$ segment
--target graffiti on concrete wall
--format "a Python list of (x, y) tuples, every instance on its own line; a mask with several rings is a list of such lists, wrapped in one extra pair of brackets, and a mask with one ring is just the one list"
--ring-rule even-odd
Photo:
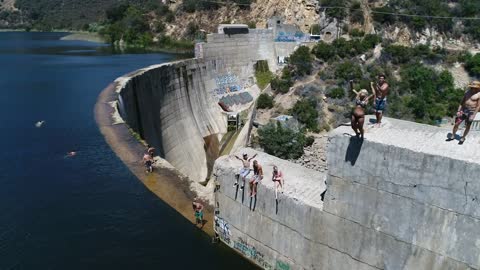
[(275, 38), (275, 42), (303, 42), (308, 40), (309, 38), (309, 36), (300, 31), (294, 32), (288, 32), (280, 31)]
[(226, 106), (231, 107), (229, 106), (237, 105), (246, 104), (252, 101), (253, 101), (253, 97), (247, 92), (243, 92), (243, 93), (236, 94), (224, 96), (220, 99), (220, 102), (223, 102)]
[(223, 218), (216, 216), (214, 217), (215, 223), (215, 232), (217, 233), (221, 240), (228, 244), (231, 244), (231, 237), (232, 235), (229, 226), (228, 222), (226, 222)]
[(254, 261), (260, 266), (265, 269), (273, 269), (271, 264), (267, 262), (263, 254), (257, 250), (254, 246), (250, 245), (244, 240), (242, 238), (238, 238), (238, 240), (234, 242), (234, 249), (238, 250), (241, 253), (248, 258), (252, 259)]
[(214, 90), (214, 95), (218, 96), (222, 96), (229, 93), (237, 92), (243, 90), (243, 87), (240, 85), (238, 77), (233, 74), (229, 73), (224, 75), (220, 75), (215, 78), (216, 86)]
[(282, 261), (278, 260), (276, 262), (275, 270), (290, 270), (290, 265)]

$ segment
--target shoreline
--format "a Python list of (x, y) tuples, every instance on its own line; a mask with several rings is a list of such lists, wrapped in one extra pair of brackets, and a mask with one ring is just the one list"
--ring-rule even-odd
[[(195, 221), (191, 204), (193, 199), (199, 195), (190, 188), (191, 181), (183, 177), (174, 169), (163, 167), (157, 167), (153, 173), (147, 175), (141, 161), (145, 150), (145, 146), (133, 137), (125, 123), (116, 123), (115, 119), (112, 117), (115, 111), (111, 104), (116, 101), (118, 93), (116, 91), (117, 82), (113, 82), (102, 90), (97, 99), (94, 109), (94, 114), (95, 120), (99, 129), (109, 146), (120, 159), (139, 180), (153, 193), (193, 224), (195, 224)], [(211, 236), (214, 235), (213, 225), (214, 221), (214, 209), (205, 202), (204, 209), (204, 225), (202, 228), (196, 227)], [(131, 76), (138, 71), (135, 71), (124, 76)]]

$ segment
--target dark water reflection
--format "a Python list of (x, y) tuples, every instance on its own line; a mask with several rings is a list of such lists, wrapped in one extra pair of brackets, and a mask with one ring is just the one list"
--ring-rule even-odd
[[(100, 90), (117, 77), (138, 68), (171, 60), (174, 56), (163, 54), (111, 54), (107, 46), (95, 43), (58, 40), (62, 33), (0, 33), (0, 258), (0, 269), (194, 269), (250, 269), (251, 265), (229, 250), (210, 243), (209, 237), (193, 229), (192, 225), (148, 191), (128, 170), (112, 152), (99, 132), (93, 117), (93, 107)], [(75, 150), (79, 154), (73, 158), (65, 158), (66, 152)], [(34, 124), (43, 119), (46, 124), (41, 128), (36, 128)]]

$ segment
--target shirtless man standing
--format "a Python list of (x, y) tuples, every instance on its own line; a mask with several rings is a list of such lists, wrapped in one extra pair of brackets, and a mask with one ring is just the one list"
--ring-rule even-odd
[(248, 158), (248, 156), (245, 152), (243, 155), (243, 159), (242, 159), (237, 156), (234, 157), (243, 162), (243, 167), (241, 168), (239, 173), (236, 178), (236, 181), (233, 186), (235, 186), (234, 187), (238, 185), (238, 181), (239, 177), (242, 177), (243, 185), (242, 183), (241, 189), (243, 189), (245, 184), (245, 180), (248, 175), (250, 172), (250, 161), (258, 155), (256, 153), (252, 158)]
[[(374, 108), (376, 115), (376, 126), (379, 127), (381, 126), (382, 116), (383, 118), (383, 113), (385, 109), (387, 100), (387, 95), (389, 90), (389, 86), (387, 82), (385, 80), (385, 75), (381, 74), (383, 75), (379, 75), (378, 80), (374, 88), (375, 90), (375, 99)], [(373, 84), (373, 82), (370, 83)]]
[(462, 101), (458, 109), (455, 120), (455, 124), (452, 133), (448, 135), (447, 141), (455, 140), (454, 139), (460, 125), (464, 121), (466, 121), (466, 127), (462, 137), (461, 137), (458, 144), (463, 144), (468, 133), (469, 133), (471, 125), (476, 115), (480, 108), (480, 81), (473, 81), (468, 87), (471, 89), (466, 92)]
[(257, 191), (257, 186), (260, 180), (261, 181), (263, 178), (263, 170), (261, 166), (256, 159), (253, 162), (253, 168), (254, 174), (250, 181), (249, 180), (250, 188), (250, 197), (254, 197), (256, 195)]

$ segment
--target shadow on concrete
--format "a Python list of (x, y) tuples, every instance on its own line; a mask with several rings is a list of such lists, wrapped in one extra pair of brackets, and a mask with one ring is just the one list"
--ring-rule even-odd
[(235, 198), (235, 202), (237, 199), (238, 195), (239, 185), (236, 185)]
[(244, 184), (243, 183), (243, 188), (241, 188), (242, 192), (242, 205), (244, 202), (245, 194), (245, 190), (246, 188)]
[[(257, 199), (257, 195), (256, 194), (252, 197), (250, 197), (250, 201), (249, 208), (251, 211), (255, 211)], [(253, 209), (252, 206), (252, 201), (253, 203)]]
[(457, 134), (456, 133), (454, 137), (450, 139), (450, 138), (452, 135), (452, 134), (450, 131), (447, 135), (447, 137), (446, 141), (449, 142), (447, 141), (451, 141), (455, 140), (460, 141), (461, 136)]
[(278, 214), (278, 206), (279, 202), (278, 199), (275, 199), (275, 208), (276, 206), (275, 210), (275, 214)]
[(345, 162), (350, 162), (352, 166), (354, 166), (359, 156), (363, 143), (364, 140), (360, 138), (351, 136), (345, 157)]

